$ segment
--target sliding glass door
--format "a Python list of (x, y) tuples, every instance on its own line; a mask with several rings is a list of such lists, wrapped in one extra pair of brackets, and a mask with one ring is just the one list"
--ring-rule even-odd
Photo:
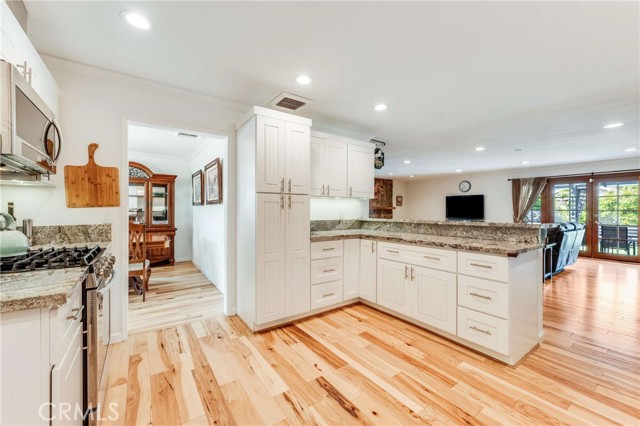
[[(552, 180), (548, 183), (550, 190), (551, 217), (546, 220), (548, 222), (560, 223), (567, 222), (576, 222), (584, 225), (586, 229), (589, 229), (590, 224), (590, 216), (588, 211), (591, 203), (591, 199), (589, 195), (590, 183), (588, 179), (572, 179), (570, 180)], [(580, 251), (581, 255), (591, 255), (592, 244), (589, 232), (585, 232)]]
[(593, 257), (639, 261), (638, 232), (639, 206), (639, 180), (637, 176), (624, 178), (598, 178), (594, 180), (594, 197), (598, 200), (595, 204), (593, 235), (597, 237), (597, 243), (593, 253)]

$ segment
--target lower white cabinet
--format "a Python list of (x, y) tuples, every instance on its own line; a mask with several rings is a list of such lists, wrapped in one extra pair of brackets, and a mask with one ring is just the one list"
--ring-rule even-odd
[(360, 272), (361, 268), (360, 263), (360, 245), (361, 243), (359, 239), (344, 239), (343, 258), (343, 299), (348, 300), (356, 298), (359, 296), (359, 290)]
[(509, 355), (509, 324), (507, 320), (502, 319), (462, 307), (458, 307), (458, 336), (477, 344), (505, 355)]
[(377, 284), (377, 303), (382, 306), (393, 310), (401, 314), (410, 315), (410, 299), (409, 295), (410, 291), (409, 272), (409, 268), (406, 264), (385, 259), (378, 259)]
[(376, 304), (377, 280), (377, 243), (373, 240), (362, 239), (360, 242), (360, 266), (359, 289), (359, 296), (363, 299)]
[(343, 294), (343, 285), (342, 280), (333, 281), (312, 286), (311, 291), (311, 309), (316, 309), (332, 305), (343, 301), (342, 292)]

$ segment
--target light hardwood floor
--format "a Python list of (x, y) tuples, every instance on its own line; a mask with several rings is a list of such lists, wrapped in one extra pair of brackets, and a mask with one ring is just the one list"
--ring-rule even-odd
[(639, 348), (640, 266), (583, 259), (544, 286), (546, 342), (515, 369), (505, 366), (430, 333), (360, 304), (347, 307), (271, 331), (252, 335), (237, 317), (220, 316), (151, 332), (132, 335), (128, 341), (113, 345), (106, 403), (117, 402), (120, 417), (102, 424), (153, 425), (304, 425), (389, 425), (393, 424), (478, 425), (638, 425), (640, 421), (639, 400), (640, 377)]
[(153, 267), (145, 302), (142, 301), (142, 295), (137, 295), (130, 288), (129, 293), (129, 334), (165, 328), (187, 322), (224, 314), (223, 313), (223, 294), (190, 262), (179, 262), (173, 266)]

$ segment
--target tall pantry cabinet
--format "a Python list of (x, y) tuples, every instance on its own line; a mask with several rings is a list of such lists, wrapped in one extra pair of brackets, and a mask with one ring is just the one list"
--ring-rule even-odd
[(237, 145), (238, 239), (237, 250), (238, 314), (253, 331), (271, 326), (286, 318), (306, 313), (310, 308), (310, 213), (309, 209), (310, 163), (310, 134), (311, 120), (304, 118), (255, 106), (237, 126)]

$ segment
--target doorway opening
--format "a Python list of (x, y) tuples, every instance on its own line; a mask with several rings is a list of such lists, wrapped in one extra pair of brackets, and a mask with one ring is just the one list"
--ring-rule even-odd
[(128, 256), (129, 260), (128, 327), (129, 334), (164, 328), (199, 319), (224, 315), (224, 297), (227, 281), (227, 221), (223, 204), (226, 182), (223, 166), (227, 151), (228, 138), (185, 129), (171, 128), (130, 121), (127, 126), (128, 144)]

